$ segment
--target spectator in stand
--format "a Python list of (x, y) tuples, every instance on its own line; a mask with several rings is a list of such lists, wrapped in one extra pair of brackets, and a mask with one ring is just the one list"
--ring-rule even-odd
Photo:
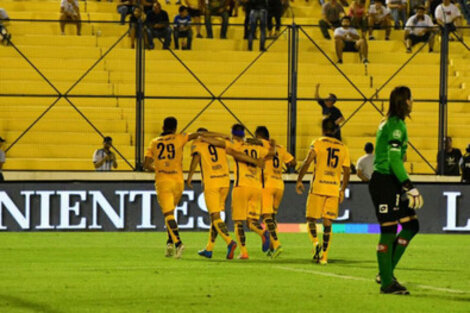
[(156, 2), (156, 0), (142, 0), (142, 4), (144, 13), (146, 14), (150, 12), (153, 8), (153, 6)]
[(356, 168), (357, 170), (357, 176), (364, 182), (368, 182), (370, 179), (372, 175), (374, 168), (374, 156), (373, 152), (374, 150), (374, 146), (371, 142), (367, 142), (364, 147), (364, 151), (367, 153), (358, 159)]
[(192, 34), (191, 23), (191, 19), (189, 15), (188, 9), (184, 6), (179, 6), (179, 15), (175, 16), (174, 21), (174, 41), (175, 49), (179, 49), (179, 38), (186, 38), (186, 43), (182, 43), (182, 50), (191, 50)]
[(243, 7), (244, 13), (245, 11), (244, 28), (244, 39), (248, 39), (250, 30), (250, 24), (249, 26), (251, 7), (251, 1), (249, 0), (240, 0)]
[(466, 149), (466, 153), (461, 159), (459, 163), (461, 169), (462, 175), (462, 183), (469, 184), (470, 184), (470, 144), (469, 144)]
[[(454, 176), (460, 176), (459, 168), (459, 164), (462, 154), (460, 150), (456, 148), (453, 148), (452, 143), (452, 137), (446, 137), (444, 155), (444, 162), (443, 171), (439, 172), (439, 175)], [(437, 163), (439, 164), (443, 152), (439, 150), (437, 157)]]
[(131, 16), (130, 19), (130, 32), (131, 48), (134, 49), (135, 47), (136, 37), (138, 25), (139, 20), (145, 21), (145, 15), (143, 12), (142, 8), (138, 6), (135, 6), (132, 10)]
[(0, 182), (5, 180), (2, 172), (3, 166), (6, 161), (5, 153), (2, 148), (5, 141), (6, 140), (1, 137), (0, 138)]
[(369, 40), (375, 40), (375, 37), (373, 35), (373, 29), (385, 29), (385, 40), (389, 40), (391, 31), (391, 23), (390, 10), (384, 4), (384, 0), (375, 0), (374, 4), (369, 7), (369, 24), (368, 22), (369, 30)]
[(389, 8), (391, 12), (391, 16), (394, 21), (394, 26), (397, 30), (405, 27), (405, 24), (407, 20), (407, 15), (408, 5), (407, 0), (386, 0), (386, 4), (388, 8)]
[[(283, 11), (283, 7), (282, 0), (268, 0), (268, 9), (267, 26), (269, 33), (269, 37), (276, 37), (278, 36), (280, 32), (281, 22), (281, 18)], [(273, 20), (274, 18), (276, 24), (274, 28), (273, 24)], [(275, 29), (275, 32), (272, 30)]]
[(125, 19), (127, 15), (131, 15), (134, 7), (135, 4), (136, 6), (136, 0), (121, 0), (121, 1), (117, 6), (117, 10), (121, 15), (120, 21), (121, 25), (124, 25), (125, 23)]
[(110, 149), (112, 146), (112, 138), (108, 136), (104, 138), (103, 145), (103, 149), (98, 149), (94, 152), (93, 159), (94, 166), (96, 171), (110, 171), (117, 168), (116, 156)]
[(351, 4), (348, 11), (348, 15), (351, 19), (351, 26), (357, 29), (360, 29), (363, 37), (365, 38), (365, 35), (367, 31), (367, 14), (366, 9), (365, 0), (354, 0)]
[(203, 0), (185, 0), (186, 7), (188, 8), (189, 16), (190, 16), (192, 21), (194, 21), (197, 34), (196, 37), (199, 38), (203, 38), (202, 34), (201, 33), (201, 20), (200, 16), (202, 15), (203, 4)]
[(417, 6), (417, 13), (409, 18), (406, 24), (405, 31), (405, 41), (406, 45), (407, 53), (411, 53), (413, 46), (420, 42), (428, 42), (429, 46), (429, 52), (433, 52), (434, 38), (435, 33), (434, 30), (434, 25), (431, 17), (425, 14), (425, 6)]
[(9, 45), (9, 43), (11, 39), (11, 34), (9, 34), (7, 29), (6, 27), (9, 20), (9, 17), (5, 9), (1, 8), (0, 9), (0, 39), (4, 45)]
[(445, 28), (450, 32), (456, 32), (459, 38), (463, 39), (463, 33), (461, 28), (456, 28), (462, 26), (462, 17), (459, 8), (455, 5), (449, 0), (444, 0), (441, 4), (436, 7), (435, 12), (435, 16), (437, 24)]
[(80, 36), (81, 34), (81, 20), (78, 0), (61, 0), (60, 11), (60, 24), (61, 34), (65, 36), (65, 25), (68, 23), (76, 24), (77, 30), (77, 35)]
[(356, 29), (350, 26), (351, 18), (347, 16), (342, 18), (341, 24), (342, 26), (335, 29), (334, 33), (336, 54), (338, 59), (337, 63), (342, 64), (343, 62), (342, 58), (343, 52), (359, 52), (359, 56), (361, 60), (364, 64), (368, 64), (368, 47), (367, 43), (365, 39), (360, 37)]
[(323, 118), (332, 119), (337, 127), (334, 134), (335, 138), (341, 141), (342, 139), (341, 135), (340, 124), (345, 121), (345, 120), (341, 112), (335, 105), (337, 98), (334, 94), (330, 93), (328, 99), (321, 99), (319, 91), (320, 89), (320, 85), (319, 82), (316, 86), (315, 97), (316, 98), (321, 100), (317, 100), (318, 104), (321, 105)]
[(341, 26), (341, 17), (345, 14), (343, 6), (336, 0), (330, 0), (322, 6), (322, 18), (319, 22), (320, 28), (323, 35), (325, 39), (331, 39), (328, 30), (331, 29), (333, 30)]
[(153, 38), (163, 38), (163, 49), (169, 49), (171, 41), (171, 30), (168, 14), (165, 10), (162, 10), (159, 2), (156, 2), (153, 7), (153, 10), (148, 13), (145, 23), (147, 24), (148, 45), (151, 50), (155, 48)]
[(229, 4), (227, 0), (207, 0), (207, 3), (204, 3), (205, 23), (206, 28), (207, 38), (213, 38), (212, 23), (212, 16), (220, 16), (222, 20), (222, 24), (220, 34), (221, 39), (227, 39), (227, 32), (229, 20), (229, 14), (228, 10), (229, 8)]
[(265, 51), (266, 28), (267, 24), (267, 11), (268, 5), (267, 0), (249, 0), (251, 4), (250, 19), (250, 29), (248, 39), (248, 50), (253, 51), (253, 40), (255, 36), (257, 25), (259, 19), (260, 31), (260, 46), (259, 51)]

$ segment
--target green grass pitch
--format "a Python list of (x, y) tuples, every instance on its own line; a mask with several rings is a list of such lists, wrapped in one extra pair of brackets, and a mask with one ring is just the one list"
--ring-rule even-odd
[(373, 281), (377, 271), (375, 251), (378, 235), (333, 234), (330, 255), (330, 264), (323, 266), (311, 263), (311, 245), (307, 234), (280, 234), (285, 251), (277, 260), (270, 260), (261, 251), (260, 239), (250, 232), (247, 237), (250, 260), (225, 260), (225, 245), (219, 237), (213, 259), (207, 260), (197, 255), (197, 250), (205, 246), (207, 233), (181, 232), (186, 249), (182, 260), (168, 259), (163, 256), (166, 233), (0, 233), (0, 313), (31, 312), (63, 313), (68, 312), (320, 312), (427, 312), (470, 312), (470, 235), (419, 235), (412, 241), (395, 274), (400, 281), (410, 289), (411, 296), (379, 295), (379, 286)]

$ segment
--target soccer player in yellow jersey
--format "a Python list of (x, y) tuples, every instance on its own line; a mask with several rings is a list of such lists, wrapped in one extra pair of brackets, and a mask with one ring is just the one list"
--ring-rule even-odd
[[(230, 183), (229, 169), (228, 167), (227, 154), (231, 155), (239, 161), (250, 163), (255, 165), (261, 163), (256, 159), (252, 158), (243, 153), (235, 151), (229, 148), (225, 149), (213, 145), (203, 141), (202, 138), (194, 141), (191, 149), (192, 159), (190, 170), (188, 174), (187, 185), (192, 188), (191, 182), (195, 170), (198, 164), (200, 165), (204, 191), (204, 197), (211, 219), (211, 226), (209, 232), (209, 240), (206, 249), (199, 251), (198, 254), (207, 258), (211, 258), (217, 234), (220, 234), (227, 244), (227, 259), (232, 259), (237, 245), (232, 239), (228, 232), (227, 228), (220, 216), (220, 212), (225, 210), (225, 202), (229, 191)], [(198, 131), (203, 136), (207, 133), (207, 129), (199, 128)]]
[(184, 188), (184, 183), (182, 166), (183, 150), (184, 145), (189, 141), (196, 139), (199, 135), (198, 133), (186, 134), (176, 134), (177, 124), (177, 120), (173, 117), (168, 117), (164, 119), (163, 132), (159, 137), (153, 139), (145, 154), (144, 165), (144, 170), (155, 172), (155, 184), (158, 202), (162, 211), (169, 236), (167, 244), (166, 256), (175, 256), (175, 258), (180, 258), (184, 249), (183, 245), (180, 238), (177, 224), (174, 215), (174, 210), (181, 198)]
[[(279, 240), (277, 236), (276, 221), (275, 217), (282, 199), (284, 191), (284, 184), (282, 176), (283, 164), (284, 164), (288, 167), (295, 167), (296, 161), (294, 157), (283, 147), (279, 145), (276, 145), (275, 150), (275, 154), (270, 158), (266, 160), (265, 166), (262, 172), (262, 207), (261, 216), (270, 234), (272, 250), (268, 251), (268, 254), (273, 258), (277, 257), (283, 251)], [(269, 130), (264, 126), (257, 126), (255, 133), (256, 138), (260, 140), (265, 148), (269, 149), (271, 148)]]
[[(262, 240), (262, 249), (264, 253), (269, 249), (270, 243), (269, 231), (264, 231), (259, 222), (261, 210), (262, 187), (261, 180), (261, 168), (248, 163), (241, 162), (234, 158), (235, 163), (234, 184), (232, 191), (232, 219), (234, 222), (235, 231), (241, 252), (238, 259), (249, 259), (246, 243), (244, 228), (244, 222), (247, 222), (249, 228), (260, 236)], [(239, 123), (232, 126), (232, 142), (228, 141), (211, 141), (212, 144), (243, 153), (255, 159), (263, 159), (267, 156), (273, 155), (274, 151), (269, 150), (265, 148), (256, 140), (249, 140), (245, 141), (245, 127)]]
[[(344, 192), (349, 182), (350, 170), (350, 158), (348, 148), (340, 141), (334, 138), (336, 126), (333, 120), (328, 119), (324, 119), (322, 123), (323, 136), (313, 141), (307, 156), (302, 165), (297, 180), (296, 189), (298, 194), (302, 194), (304, 190), (302, 179), (313, 161), (315, 166), (306, 205), (306, 213), (309, 235), (313, 243), (314, 249), (314, 260), (322, 264), (327, 264), (332, 228), (332, 220), (337, 218), (339, 205), (344, 199)], [(323, 243), (322, 248), (319, 244), (316, 229), (316, 220), (323, 218), (323, 224), (324, 228), (323, 237)], [(341, 174), (343, 174), (343, 179), (341, 184)]]

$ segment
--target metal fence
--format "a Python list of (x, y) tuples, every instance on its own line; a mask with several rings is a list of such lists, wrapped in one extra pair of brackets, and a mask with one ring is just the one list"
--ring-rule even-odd
[[(314, 83), (324, 81), (326, 74), (331, 82), (343, 81), (343, 86), (327, 86), (321, 93), (335, 92), (339, 94), (338, 103), (344, 104), (350, 113), (341, 125), (345, 137), (357, 127), (357, 116), (375, 114), (372, 125), (362, 125), (373, 138), (379, 119), (383, 117), (388, 98), (388, 89), (400, 84), (402, 79), (413, 72), (413, 65), (425, 52), (427, 43), (419, 43), (411, 54), (405, 54), (405, 47), (396, 40), (388, 53), (397, 55), (395, 64), (380, 64), (380, 51), (369, 50), (374, 55), (368, 64), (360, 65), (353, 55), (348, 57), (343, 64), (339, 64), (320, 38), (318, 25), (284, 24), (277, 36), (268, 39), (265, 50), (249, 54), (237, 64), (237, 75), (231, 76), (225, 73), (219, 62), (214, 62), (212, 70), (202, 73), (206, 76), (212, 73), (214, 79), (201, 78), (199, 63), (189, 56), (193, 51), (182, 52), (171, 48), (157, 53), (146, 50), (145, 26), (142, 21), (126, 26), (106, 21), (82, 21), (84, 48), (70, 50), (71, 56), (65, 58), (63, 72), (51, 71), (61, 65), (54, 64), (54, 45), (66, 47), (65, 36), (58, 43), (51, 37), (51, 45), (47, 49), (30, 46), (28, 39), (13, 35), (7, 47), (1, 47), (0, 56), (7, 62), (21, 62), (22, 71), (8, 72), (8, 67), (1, 69), (5, 77), (39, 75), (42, 83), (22, 84), (21, 79), (13, 87), (4, 83), (0, 87), (0, 99), (17, 104), (18, 119), (23, 114), (22, 103), (41, 103), (41, 113), (23, 119), (24, 128), (9, 143), (5, 152), (14, 151), (36, 129), (48, 129), (45, 125), (38, 127), (40, 123), (48, 123), (47, 117), (55, 106), (76, 113), (75, 118), (83, 119), (83, 127), (91, 127), (99, 138), (120, 127), (119, 121), (104, 124), (94, 118), (100, 113), (81, 108), (96, 98), (112, 107), (120, 107), (126, 123), (125, 131), (130, 132), (132, 152), (120, 147), (120, 141), (114, 142), (114, 148), (129, 170), (141, 171), (145, 147), (156, 127), (151, 114), (156, 111), (171, 116), (173, 107), (185, 106), (182, 131), (191, 129), (201, 116), (217, 105), (219, 110), (225, 110), (231, 120), (244, 124), (245, 116), (237, 111), (238, 105), (232, 104), (243, 102), (255, 108), (264, 103), (281, 103), (286, 119), (282, 123), (287, 135), (284, 142), (292, 154), (302, 154), (299, 146), (307, 146), (306, 142), (298, 140), (308, 129), (308, 109), (317, 98), (313, 92)], [(460, 93), (468, 83), (463, 78), (470, 67), (463, 63), (456, 72), (449, 73), (449, 62), (453, 62), (452, 53), (463, 55), (455, 62), (461, 62), (470, 56), (468, 45), (456, 34), (444, 29), (436, 29), (436, 48), (439, 52), (439, 61), (435, 52), (427, 69), (439, 74), (439, 81), (427, 83), (426, 73), (412, 73), (419, 80), (409, 86), (418, 90), (424, 86), (438, 86), (438, 94), (426, 96), (418, 92), (413, 102), (430, 105), (429, 120), (434, 124), (421, 126), (436, 128), (435, 148), (443, 149), (448, 131), (448, 106), (466, 106), (470, 99)], [(13, 30), (30, 29), (36, 25), (58, 28), (58, 20), (9, 20), (9, 27)], [(174, 90), (165, 79), (168, 71), (172, 74), (178, 73), (191, 78), (192, 84), (188, 90)], [(275, 76), (286, 78), (272, 85), (258, 81), (256, 76), (249, 78), (251, 70), (261, 65)], [(438, 171), (431, 156), (422, 153), (414, 143), (411, 135), (410, 147), (434, 173)], [(135, 29), (135, 50), (126, 49), (129, 33)], [(260, 88), (260, 92), (239, 92), (251, 84), (253, 88)], [(73, 83), (64, 71), (78, 73)], [(64, 132), (58, 131), (57, 136), (67, 135), (67, 125), (59, 125)], [(85, 42), (91, 38), (97, 42), (89, 48)], [(271, 56), (275, 53), (285, 60), (281, 62)], [(232, 25), (230, 29), (243, 29), (243, 25)], [(215, 51), (206, 57), (218, 57), (219, 53)], [(374, 113), (363, 111), (367, 107), (372, 107)], [(450, 36), (456, 39), (449, 49)], [(457, 85), (449, 86), (449, 78)], [(449, 94), (449, 88), (459, 90)], [(244, 47), (233, 47), (240, 52)], [(109, 87), (113, 80), (120, 81)], [(241, 81), (245, 87), (237, 88)], [(227, 124), (229, 120), (215, 122)], [(206, 58), (205, 64), (212, 64)], [(230, 74), (236, 72), (232, 67)]]

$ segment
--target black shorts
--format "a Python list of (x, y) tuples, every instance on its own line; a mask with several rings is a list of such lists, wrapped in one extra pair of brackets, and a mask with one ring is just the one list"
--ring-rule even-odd
[(358, 49), (356, 47), (356, 42), (352, 41), (344, 41), (344, 46), (343, 51), (346, 52), (358, 52)]
[(427, 42), (429, 40), (430, 34), (428, 31), (424, 36), (418, 36), (413, 34), (409, 34), (407, 37), (407, 39), (410, 39), (412, 43), (412, 46), (416, 45), (418, 43), (423, 42)]
[(408, 207), (408, 200), (402, 200), (402, 195), (403, 193), (401, 185), (398, 180), (394, 175), (388, 175), (379, 173), (374, 171), (374, 172), (369, 183), (369, 191), (374, 205), (377, 218), (380, 224), (397, 221), (403, 218), (407, 217), (416, 216), (416, 211)]
[(200, 10), (196, 9), (188, 8), (188, 12), (190, 17), (198, 17), (202, 15), (202, 12)]

